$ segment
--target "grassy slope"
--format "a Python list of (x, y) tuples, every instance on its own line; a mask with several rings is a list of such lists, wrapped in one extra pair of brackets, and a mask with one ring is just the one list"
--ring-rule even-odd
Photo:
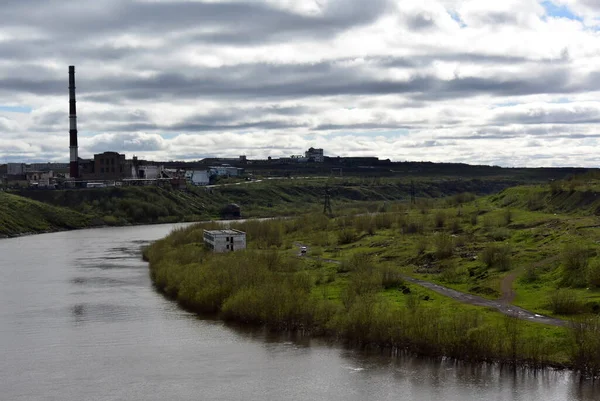
[[(239, 203), (242, 208), (242, 214), (246, 217), (262, 217), (288, 215), (300, 212), (309, 212), (321, 209), (326, 187), (328, 187), (334, 207), (344, 207), (351, 203), (364, 202), (388, 202), (400, 199), (407, 199), (410, 195), (410, 182), (401, 179), (353, 178), (329, 179), (323, 178), (312, 179), (268, 180), (262, 182), (241, 184), (208, 189), (204, 188), (190, 188), (186, 191), (173, 191), (155, 187), (127, 187), (96, 189), (45, 191), (22, 191), (20, 195), (54, 205), (68, 207), (74, 210), (108, 219), (108, 223), (120, 224), (127, 223), (145, 223), (218, 218), (220, 209), (228, 203)], [(512, 185), (516, 185), (517, 181), (508, 179), (472, 180), (422, 180), (416, 183), (416, 196), (430, 198), (465, 192), (481, 194), (493, 193)]]
[(32, 232), (40, 232), (67, 229), (80, 228), (89, 225), (91, 221), (90, 217), (65, 208), (56, 207), (11, 194), (0, 192), (0, 236), (9, 236)]

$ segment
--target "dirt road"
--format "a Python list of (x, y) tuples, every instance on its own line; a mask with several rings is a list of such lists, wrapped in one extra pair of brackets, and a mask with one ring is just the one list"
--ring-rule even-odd
[(564, 320), (545, 316), (534, 313), (513, 305), (508, 304), (500, 300), (491, 300), (476, 295), (465, 293), (452, 289), (433, 283), (408, 276), (404, 276), (405, 280), (411, 283), (416, 284), (434, 291), (440, 294), (471, 305), (481, 306), (495, 309), (506, 315), (513, 316), (525, 320), (561, 327), (568, 326), (569, 322)]
[[(541, 315), (510, 304), (514, 298), (514, 292), (512, 289), (512, 283), (517, 275), (511, 278), (505, 278), (506, 293), (503, 287), (503, 296), (498, 300), (491, 300), (476, 295), (465, 293), (430, 282), (411, 277), (403, 274), (403, 278), (408, 282), (419, 285), (456, 300), (467, 304), (495, 309), (506, 315), (516, 317), (520, 319), (560, 327), (564, 327), (569, 325), (568, 321)], [(339, 261), (328, 259), (321, 259), (326, 262), (339, 263)], [(299, 243), (294, 244), (299, 247), (308, 245)], [(315, 258), (308, 255), (306, 257)]]

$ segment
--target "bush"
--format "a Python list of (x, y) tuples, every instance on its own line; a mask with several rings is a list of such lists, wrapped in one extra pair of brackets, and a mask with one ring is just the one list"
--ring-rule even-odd
[(544, 197), (543, 193), (539, 192), (531, 192), (526, 195), (526, 207), (531, 211), (535, 211), (543, 209), (543, 208), (545, 204)]
[(481, 260), (485, 263), (487, 267), (492, 268), (497, 268), (501, 271), (506, 271), (510, 270), (512, 262), (511, 253), (511, 247), (507, 244), (498, 244), (494, 243), (492, 244), (488, 244), (481, 253), (480, 256)]
[(536, 269), (533, 265), (529, 265), (525, 268), (525, 272), (521, 278), (521, 281), (525, 283), (532, 283), (538, 280), (539, 276)]
[(358, 239), (358, 235), (354, 229), (350, 228), (345, 228), (339, 231), (338, 232), (338, 244), (342, 245), (347, 244), (353, 243), (354, 242)]
[(434, 217), (434, 220), (435, 228), (440, 229), (444, 228), (446, 221), (446, 216), (445, 212), (440, 210), (441, 211), (437, 211)]
[(476, 213), (472, 213), (470, 217), (470, 222), (472, 226), (476, 226), (478, 223), (478, 214)]
[(386, 265), (379, 269), (381, 274), (382, 280), (382, 284), (385, 289), (402, 287), (404, 284), (404, 279), (402, 278), (402, 274), (398, 268), (392, 266)]
[(567, 244), (564, 247), (561, 254), (562, 266), (563, 266), (562, 277), (560, 284), (563, 287), (583, 287), (587, 285), (586, 275), (588, 264), (588, 249), (581, 244), (576, 242)]
[(411, 219), (410, 221), (406, 222), (406, 224), (403, 228), (403, 233), (410, 234), (423, 233), (424, 229), (424, 225), (422, 221), (416, 221)]
[(421, 255), (424, 254), (428, 247), (429, 243), (428, 237), (426, 236), (422, 236), (418, 238), (418, 239), (415, 243), (415, 248), (417, 255)]
[(550, 295), (548, 301), (548, 307), (554, 314), (563, 315), (572, 315), (580, 313), (584, 310), (584, 304), (574, 291), (565, 289), (559, 289)]
[(373, 261), (371, 255), (364, 253), (355, 253), (348, 259), (343, 260), (341, 264), (338, 267), (338, 272), (340, 273), (353, 272), (365, 270), (373, 270)]
[(459, 220), (455, 218), (455, 219), (452, 220), (450, 224), (450, 231), (455, 234), (457, 234), (461, 232), (462, 230), (462, 228)]
[(509, 229), (505, 228), (495, 228), (497, 229), (493, 229), (490, 233), (490, 236), (493, 240), (498, 241), (504, 241), (511, 237), (510, 236), (511, 234)]
[(440, 279), (445, 282), (450, 284), (454, 284), (463, 283), (465, 276), (465, 270), (457, 267), (455, 263), (446, 263), (445, 265), (441, 266), (441, 270)]
[(600, 261), (596, 261), (590, 265), (589, 266), (587, 270), (587, 281), (589, 286), (593, 288), (600, 288)]
[(453, 239), (451, 235), (447, 233), (437, 233), (434, 238), (435, 250), (435, 254), (436, 258), (440, 260), (448, 258), (453, 255), (454, 246)]

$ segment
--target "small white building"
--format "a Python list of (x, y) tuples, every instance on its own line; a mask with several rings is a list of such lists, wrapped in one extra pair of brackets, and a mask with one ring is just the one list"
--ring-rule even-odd
[(156, 179), (161, 177), (162, 170), (163, 170), (162, 166), (152, 165), (141, 165), (136, 167), (134, 165), (133, 169), (135, 170), (133, 176), (134, 178), (145, 179)]
[(203, 237), (204, 235), (204, 241), (207, 247), (218, 253), (229, 252), (244, 249), (246, 248), (246, 234), (245, 232), (233, 229), (224, 229), (222, 230), (204, 230)]
[(185, 179), (193, 185), (200, 186), (209, 185), (210, 181), (210, 174), (208, 170), (191, 170), (185, 172)]

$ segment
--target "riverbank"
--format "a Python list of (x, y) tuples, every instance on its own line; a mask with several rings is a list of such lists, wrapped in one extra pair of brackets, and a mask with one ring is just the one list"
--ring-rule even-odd
[(92, 227), (105, 225), (114, 226), (199, 221), (222, 218), (221, 210), (228, 204), (235, 203), (241, 206), (242, 216), (246, 218), (284, 216), (321, 211), (327, 191), (336, 214), (345, 213), (353, 208), (367, 212), (378, 211), (384, 203), (409, 198), (413, 189), (416, 197), (431, 198), (446, 196), (464, 192), (483, 194), (493, 193), (518, 183), (516, 179), (493, 177), (486, 179), (450, 179), (438, 180), (422, 178), (411, 185), (411, 181), (403, 178), (341, 177), (313, 177), (311, 178), (267, 180), (247, 184), (205, 188), (199, 187), (189, 187), (185, 190), (174, 190), (152, 186), (146, 187), (123, 187), (65, 190), (24, 190), (11, 194), (3, 193), (5, 197), (0, 200), (0, 235), (11, 236), (29, 232), (34, 233), (74, 228)]
[[(202, 246), (202, 225), (196, 225), (176, 232), (149, 247), (144, 253), (150, 264), (151, 277), (157, 289), (175, 299), (185, 308), (202, 313), (218, 313), (222, 319), (257, 325), (265, 325), (274, 330), (296, 330), (343, 339), (357, 345), (370, 345), (407, 350), (421, 355), (442, 356), (471, 361), (491, 361), (531, 367), (567, 367), (589, 374), (597, 374), (599, 365), (597, 332), (587, 330), (592, 326), (553, 327), (503, 316), (495, 311), (458, 302), (402, 279), (405, 269), (390, 254), (406, 248), (407, 241), (415, 242), (414, 234), (400, 232), (401, 225), (410, 226), (404, 209), (371, 216), (347, 217), (331, 220), (317, 214), (284, 221), (250, 222), (233, 226), (247, 232), (251, 250), (221, 255), (207, 253)], [(293, 239), (316, 245), (308, 250), (316, 259), (299, 257)], [(393, 231), (398, 243), (394, 243), (383, 233)], [(342, 264), (327, 263), (326, 258), (338, 258)]]
[(140, 259), (140, 246), (165, 237), (172, 230), (167, 224), (69, 232), (0, 241), (1, 266), (0, 292), (5, 300), (0, 318), (0, 354), (0, 373), (3, 379), (1, 399), (14, 400), (58, 399), (68, 401), (113, 399), (138, 401), (203, 398), (239, 401), (264, 400), (266, 392), (273, 399), (292, 401), (312, 400), (387, 401), (391, 398), (413, 400), (478, 401), (484, 399), (513, 399), (517, 391), (521, 398), (551, 401), (597, 401), (600, 387), (567, 371), (515, 371), (490, 365), (458, 363), (448, 359), (399, 356), (390, 357), (388, 350), (364, 352), (329, 339), (314, 339), (285, 332), (280, 334), (246, 325), (228, 324), (211, 319), (198, 319), (154, 291), (146, 263)]
[(47, 204), (4, 192), (0, 192), (0, 237), (11, 237), (34, 233), (51, 232), (97, 226), (102, 223), (89, 216), (75, 211), (60, 207)]

